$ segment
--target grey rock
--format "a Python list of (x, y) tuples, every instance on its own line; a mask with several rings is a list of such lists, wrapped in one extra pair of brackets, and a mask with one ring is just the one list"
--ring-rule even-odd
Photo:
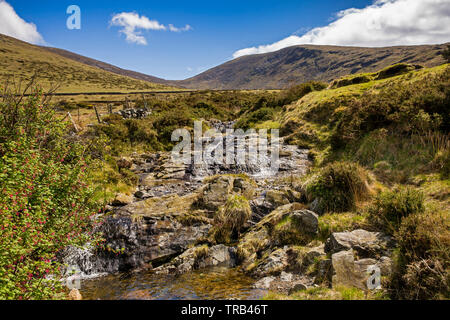
[(393, 245), (393, 240), (391, 237), (379, 232), (370, 232), (362, 229), (349, 232), (333, 233), (327, 241), (325, 247), (325, 252), (331, 254), (346, 250), (353, 249), (358, 252), (358, 256), (370, 258), (371, 257), (376, 258), (385, 255), (389, 255), (390, 249)]
[(158, 274), (181, 274), (196, 270), (212, 267), (224, 267), (231, 268), (236, 266), (236, 252), (235, 248), (224, 246), (226, 245), (218, 245), (210, 248), (200, 247), (195, 247), (187, 250), (170, 262), (155, 269), (152, 271)]
[(333, 270), (332, 283), (333, 287), (339, 286), (354, 287), (363, 290), (368, 290), (367, 283), (370, 276), (368, 272), (369, 267), (376, 266), (380, 268), (381, 276), (387, 276), (391, 274), (391, 264), (390, 258), (384, 257), (382, 259), (378, 260), (370, 258), (366, 258), (358, 260), (355, 260), (355, 252), (352, 250), (338, 252), (332, 255), (332, 264)]

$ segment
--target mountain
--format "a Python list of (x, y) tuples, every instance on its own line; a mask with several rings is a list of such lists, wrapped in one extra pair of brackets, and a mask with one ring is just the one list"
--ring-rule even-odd
[(0, 34), (0, 84), (4, 84), (9, 78), (17, 83), (21, 80), (28, 81), (35, 73), (37, 77), (37, 82), (43, 86), (44, 90), (48, 89), (51, 85), (56, 83), (61, 84), (58, 92), (71, 93), (110, 92), (149, 91), (174, 90), (175, 88), (167, 85), (160, 79), (125, 70), (91, 59), (62, 50), (37, 46)]
[(279, 89), (311, 80), (330, 81), (349, 74), (374, 72), (400, 62), (431, 67), (437, 66), (446, 62), (441, 55), (447, 45), (404, 46), (380, 48), (369, 48), (307, 45), (290, 47), (274, 52), (263, 54), (244, 56), (225, 63), (189, 79), (178, 81), (171, 81), (124, 69), (61, 49), (37, 46), (0, 34), (0, 83), (13, 76), (17, 79), (28, 79), (36, 73), (41, 84), (47, 88), (53, 83), (60, 83), (59, 92), (71, 93), (149, 91), (177, 90), (176, 88), (223, 90), (230, 89)]
[(186, 88), (199, 89), (275, 89), (286, 88), (293, 84), (314, 80), (325, 81), (330, 81), (349, 74), (375, 72), (390, 65), (402, 62), (421, 65), (427, 67), (433, 67), (445, 63), (441, 54), (447, 45), (403, 46), (379, 48), (343, 47), (333, 46), (303, 45), (290, 47), (274, 52), (263, 54), (244, 56), (218, 66), (189, 79), (172, 83)]
[(124, 69), (90, 58), (73, 53), (62, 49), (47, 47), (42, 47), (46, 50), (75, 61), (94, 67), (113, 73), (120, 75), (125, 76), (139, 80), (155, 83), (162, 84), (168, 84), (171, 82), (166, 80), (156, 77), (144, 74), (134, 71)]

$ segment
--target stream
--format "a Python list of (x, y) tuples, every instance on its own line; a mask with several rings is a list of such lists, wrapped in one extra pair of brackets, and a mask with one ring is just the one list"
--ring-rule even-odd
[[(130, 268), (131, 271), (124, 272), (118, 268), (115, 260), (98, 258), (87, 250), (83, 251), (76, 249), (65, 257), (66, 264), (76, 265), (86, 274), (91, 276), (82, 280), (80, 291), (84, 299), (91, 300), (226, 300), (230, 299), (245, 300), (252, 300), (264, 298), (265, 292), (253, 287), (256, 281), (236, 268), (222, 267), (211, 267), (180, 274), (156, 275), (151, 271), (144, 268)], [(200, 168), (180, 167), (172, 165), (159, 155), (148, 157), (137, 166), (132, 168), (140, 177), (140, 183), (131, 205), (137, 204), (148, 199), (174, 195), (182, 196), (191, 193), (202, 185), (202, 180), (210, 175), (233, 173), (246, 173), (256, 181), (258, 197), (264, 201), (265, 193), (271, 188), (274, 179), (296, 175), (301, 175), (305, 174), (309, 165), (308, 150), (303, 150), (296, 147), (281, 144), (280, 157), (280, 171), (274, 176), (265, 175), (261, 170), (260, 166), (250, 167), (213, 167), (206, 165)], [(135, 239), (139, 230), (129, 229), (128, 224), (121, 227), (117, 225), (110, 228), (109, 233), (119, 233), (113, 241), (117, 242), (119, 238)], [(221, 124), (214, 124), (222, 132), (234, 123)], [(184, 236), (175, 230), (175, 242)], [(144, 230), (144, 234), (151, 234), (155, 231)], [(92, 278), (93, 274), (105, 274), (109, 274)], [(151, 183), (146, 185), (145, 182), (150, 179)], [(120, 206), (116, 212), (120, 212)], [(124, 234), (123, 228), (127, 229)]]
[(80, 291), (85, 299), (94, 300), (248, 300), (261, 299), (265, 293), (264, 291), (252, 288), (255, 280), (243, 274), (238, 270), (225, 268), (210, 268), (205, 270), (200, 270), (177, 276), (155, 276), (151, 272), (145, 271), (134, 273), (126, 273), (101, 277), (93, 280), (86, 280), (82, 282), (82, 287)]

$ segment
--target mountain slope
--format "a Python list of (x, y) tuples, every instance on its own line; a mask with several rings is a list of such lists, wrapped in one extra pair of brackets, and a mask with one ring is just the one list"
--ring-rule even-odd
[[(98, 62), (99, 66), (94, 66), (91, 59), (85, 58), (84, 64), (81, 58), (79, 59), (65, 57), (60, 51), (57, 55), (57, 49), (53, 50), (34, 45), (0, 34), (0, 83), (2, 84), (9, 78), (14, 78), (16, 82), (20, 79), (27, 81), (35, 74), (37, 75), (39, 84), (43, 86), (45, 90), (55, 83), (61, 84), (58, 92), (73, 93), (108, 92), (148, 91), (159, 90), (173, 90), (173, 87), (151, 81), (159, 78), (148, 77), (148, 80), (143, 78), (138, 80), (129, 76), (125, 71), (123, 75), (113, 72), (120, 68), (111, 66), (109, 70), (105, 67), (109, 65)], [(103, 70), (100, 66), (104, 66)], [(69, 56), (68, 51), (66, 56)], [(73, 54), (74, 57), (78, 55)]]
[(291, 47), (275, 52), (264, 54), (244, 56), (220, 65), (192, 78), (174, 83), (187, 88), (208, 89), (269, 89), (284, 88), (293, 84), (312, 80), (329, 81), (349, 74), (374, 72), (396, 63), (403, 62), (430, 67), (436, 66), (445, 62), (441, 54), (446, 46), (442, 45), (371, 48), (324, 46), (305, 45)]
[(75, 61), (94, 67), (113, 73), (124, 76), (130, 77), (135, 79), (140, 80), (161, 84), (167, 84), (171, 82), (160, 78), (144, 74), (134, 71), (123, 69), (110, 64), (105, 63), (94, 59), (79, 55), (62, 49), (47, 47), (41, 47), (44, 49), (51, 52)]

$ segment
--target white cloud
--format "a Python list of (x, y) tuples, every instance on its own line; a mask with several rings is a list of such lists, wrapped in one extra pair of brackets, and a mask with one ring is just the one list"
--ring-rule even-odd
[(190, 25), (186, 25), (186, 26), (182, 28), (178, 28), (174, 26), (171, 24), (169, 24), (169, 30), (173, 32), (183, 32), (192, 30), (192, 27)]
[(273, 52), (290, 46), (306, 44), (354, 46), (376, 47), (402, 45), (438, 44), (450, 41), (450, 0), (377, 0), (371, 5), (363, 9), (351, 8), (337, 13), (337, 19), (326, 26), (313, 29), (301, 36), (292, 35), (276, 43), (243, 49), (235, 52), (233, 56), (235, 58), (246, 55)]
[(126, 35), (126, 40), (131, 43), (135, 43), (141, 45), (147, 45), (147, 41), (140, 30), (155, 30), (164, 31), (168, 30), (174, 32), (179, 32), (192, 30), (192, 28), (189, 24), (182, 28), (178, 28), (171, 24), (167, 27), (155, 20), (152, 20), (142, 15), (141, 17), (138, 13), (132, 12), (122, 12), (122, 13), (114, 15), (111, 21), (111, 25), (116, 26), (123, 27), (119, 32)]
[(43, 38), (37, 30), (37, 27), (33, 23), (29, 23), (25, 21), (19, 16), (17, 14), (12, 6), (4, 0), (0, 0), (0, 33), (28, 42), (35, 44), (45, 44)]

